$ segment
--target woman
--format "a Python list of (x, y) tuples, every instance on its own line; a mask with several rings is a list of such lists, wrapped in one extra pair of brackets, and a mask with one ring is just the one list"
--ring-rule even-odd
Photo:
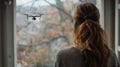
[(108, 48), (108, 43), (105, 31), (101, 28), (99, 20), (100, 18), (99, 10), (96, 7), (96, 6), (90, 3), (83, 3), (85, 4), (81, 4), (77, 6), (75, 11), (74, 18), (74, 32), (73, 32), (75, 47), (73, 47), (66, 49), (60, 51), (57, 56), (56, 60), (55, 67), (120, 67), (120, 65), (114, 52), (110, 50), (109, 46)]

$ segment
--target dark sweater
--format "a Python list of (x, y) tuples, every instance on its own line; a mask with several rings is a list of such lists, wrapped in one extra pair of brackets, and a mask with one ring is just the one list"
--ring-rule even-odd
[[(56, 67), (85, 67), (85, 63), (82, 61), (84, 61), (83, 58), (80, 53), (79, 50), (74, 47), (70, 47), (72, 48), (68, 48), (60, 51), (57, 55), (55, 66)], [(112, 51), (111, 51), (108, 62), (108, 67), (120, 67), (120, 65), (116, 56), (114, 52)]]

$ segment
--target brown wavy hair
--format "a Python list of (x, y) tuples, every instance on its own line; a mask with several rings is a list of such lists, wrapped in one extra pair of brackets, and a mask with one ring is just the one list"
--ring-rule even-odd
[(93, 4), (91, 3), (83, 3), (85, 4), (81, 4), (77, 6), (74, 14), (74, 33), (73, 31), (74, 39), (73, 37), (75, 45), (80, 51), (83, 56), (85, 61), (84, 62), (86, 63), (86, 67), (107, 67), (107, 63), (109, 54), (110, 54), (110, 50), (108, 46), (107, 36), (105, 32), (101, 27), (99, 23), (99, 20), (100, 16), (98, 8)]

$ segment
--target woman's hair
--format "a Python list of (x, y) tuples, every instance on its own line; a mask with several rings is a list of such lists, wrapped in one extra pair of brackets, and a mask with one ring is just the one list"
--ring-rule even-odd
[(74, 41), (75, 45), (80, 51), (83, 56), (85, 61), (84, 62), (86, 63), (86, 67), (107, 67), (107, 63), (109, 54), (110, 54), (110, 50), (108, 46), (108, 41), (106, 40), (108, 40), (105, 32), (101, 27), (99, 23), (99, 20), (100, 16), (99, 11), (94, 4), (88, 3), (83, 3), (85, 4), (81, 4), (77, 6), (74, 14), (74, 32), (73, 30), (74, 36)]

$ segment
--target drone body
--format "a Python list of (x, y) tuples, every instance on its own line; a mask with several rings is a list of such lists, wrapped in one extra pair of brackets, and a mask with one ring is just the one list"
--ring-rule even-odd
[(32, 20), (36, 20), (37, 17), (39, 17), (39, 19), (40, 19), (42, 15), (45, 15), (43, 14), (35, 15), (23, 14), (27, 16), (27, 21), (29, 17), (32, 17)]

